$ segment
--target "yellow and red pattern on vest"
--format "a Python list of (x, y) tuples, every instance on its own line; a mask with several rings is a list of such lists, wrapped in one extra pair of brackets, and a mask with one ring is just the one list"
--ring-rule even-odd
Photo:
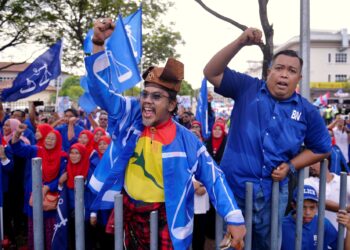
[(176, 126), (171, 119), (166, 122), (156, 127), (145, 127), (143, 132), (138, 141), (133, 155), (130, 159), (126, 170), (124, 186), (126, 191), (130, 197), (136, 200), (140, 200), (146, 202), (164, 202), (164, 193), (163, 176), (162, 172), (163, 168), (162, 163), (162, 147), (169, 144), (174, 140), (176, 133)]

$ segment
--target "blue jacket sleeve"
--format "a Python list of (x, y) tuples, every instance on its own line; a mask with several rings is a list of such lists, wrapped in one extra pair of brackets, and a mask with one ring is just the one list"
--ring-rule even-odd
[(17, 156), (29, 159), (37, 156), (37, 146), (35, 145), (29, 145), (25, 144), (21, 141), (19, 141), (13, 144), (11, 142), (10, 145), (12, 149), (13, 154)]
[(244, 224), (244, 219), (242, 213), (237, 204), (233, 194), (225, 178), (224, 174), (209, 154), (206, 149), (204, 145), (198, 141), (197, 146), (198, 149), (197, 154), (199, 156), (198, 161), (198, 166), (195, 173), (195, 178), (204, 184), (208, 193), (211, 202), (217, 211), (224, 219), (228, 224), (240, 225)]
[(0, 161), (0, 164), (3, 171), (8, 173), (12, 171), (14, 166), (13, 163), (13, 153), (11, 148), (7, 146), (5, 148), (5, 154), (8, 160), (6, 162)]
[(101, 52), (85, 58), (85, 63), (88, 79), (88, 87), (91, 95), (95, 103), (103, 109), (106, 110), (109, 115), (117, 119), (123, 115), (119, 113), (124, 104), (125, 106), (125, 101), (124, 97), (114, 91), (111, 84), (109, 74), (110, 75), (108, 58), (104, 52)]

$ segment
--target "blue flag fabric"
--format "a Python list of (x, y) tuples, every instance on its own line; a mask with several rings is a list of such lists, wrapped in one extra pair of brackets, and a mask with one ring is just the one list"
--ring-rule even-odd
[(106, 44), (106, 53), (107, 53), (110, 65), (110, 73), (111, 81), (113, 89), (116, 93), (121, 93), (126, 90), (134, 86), (141, 81), (141, 76), (129, 41), (121, 15), (119, 15), (116, 27), (110, 38), (108, 40)]
[[(142, 8), (140, 5), (140, 7), (137, 11), (126, 17), (123, 20), (127, 34), (133, 53), (134, 56), (136, 60), (137, 64), (139, 64), (142, 56)], [(93, 34), (93, 29), (90, 29), (87, 33), (83, 46), (85, 55), (86, 54), (92, 54), (93, 46), (92, 40)]]
[(94, 103), (93, 99), (89, 93), (85, 92), (82, 96), (79, 97), (78, 103), (81, 108), (88, 114), (89, 114), (94, 111), (97, 107), (98, 106)]
[(1, 100), (4, 102), (12, 102), (32, 95), (40, 92), (47, 88), (50, 81), (57, 78), (61, 73), (61, 52), (62, 42), (60, 39), (57, 43), (52, 46), (44, 53), (40, 56), (24, 70), (24, 71), (17, 75), (16, 79), (15, 79), (11, 88), (4, 89), (1, 95)]
[(204, 78), (202, 81), (200, 92), (198, 96), (196, 112), (196, 120), (200, 122), (202, 126), (202, 135), (204, 139), (208, 139), (210, 135), (210, 131), (208, 129), (208, 101), (207, 84), (207, 80)]
[(56, 219), (56, 223), (54, 226), (54, 232), (52, 240), (52, 250), (68, 250), (68, 218), (69, 212), (68, 201), (69, 203), (68, 196), (68, 192), (66, 184), (65, 183), (62, 190), (60, 193), (60, 197), (58, 202)]
[(127, 35), (129, 39), (132, 50), (137, 63), (138, 64), (140, 63), (142, 55), (142, 6), (140, 6), (140, 7), (137, 11), (126, 17), (123, 20), (127, 34)]
[(92, 38), (93, 36), (93, 29), (89, 29), (87, 33), (86, 37), (83, 44), (84, 53), (87, 54), (92, 54), (93, 48)]

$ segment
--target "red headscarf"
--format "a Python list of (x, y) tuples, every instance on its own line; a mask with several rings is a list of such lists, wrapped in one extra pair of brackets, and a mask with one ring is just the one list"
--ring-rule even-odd
[(2, 146), (6, 146), (7, 144), (7, 143), (4, 139), (1, 133), (0, 135), (1, 139), (0, 142)]
[[(97, 144), (98, 146), (100, 142), (103, 141), (107, 143), (109, 145), (111, 142), (111, 138), (105, 135), (103, 136), (98, 140)], [(103, 155), (99, 150), (98, 148), (97, 150), (99, 158), (102, 158)]]
[(46, 124), (40, 124), (37, 126), (37, 130), (39, 130), (39, 131), (42, 136), (41, 138), (37, 140), (37, 144), (35, 145), (40, 146), (44, 146), (44, 142), (47, 135), (53, 130), (54, 130), (53, 127), (48, 124), (44, 123)]
[(88, 137), (88, 141), (86, 145), (85, 145), (87, 152), (88, 157), (90, 157), (91, 153), (94, 149), (94, 136), (92, 132), (88, 130), (82, 130), (80, 134), (79, 133), (79, 137), (84, 134)]
[[(213, 126), (212, 129), (212, 144), (214, 155), (218, 151), (221, 144), (225, 136), (225, 125), (220, 121), (216, 121)], [(221, 127), (222, 133), (221, 137), (217, 138), (216, 138), (213, 136), (214, 132), (213, 132), (216, 127), (218, 127), (219, 125), (220, 129)]]
[(42, 158), (42, 178), (45, 182), (49, 182), (56, 178), (59, 173), (62, 148), (62, 139), (61, 135), (58, 131), (54, 130), (53, 130), (47, 134), (44, 139), (51, 133), (55, 134), (56, 136), (56, 143), (53, 149), (46, 149), (44, 145), (42, 146), (38, 146), (38, 149), (37, 156)]
[[(106, 136), (106, 132), (105, 129), (104, 129), (101, 127), (96, 127), (93, 132), (94, 138), (97, 132), (102, 132), (102, 136)], [(94, 142), (94, 149), (97, 150), (98, 150), (98, 140), (97, 143), (95, 140)]]
[(77, 176), (82, 175), (86, 179), (88, 173), (89, 167), (89, 155), (87, 154), (87, 150), (85, 146), (80, 143), (76, 143), (71, 146), (70, 151), (73, 149), (77, 149), (79, 152), (81, 156), (81, 158), (79, 162), (75, 164), (72, 163), (69, 156), (67, 167), (67, 187), (73, 190), (74, 186), (74, 177)]
[(191, 129), (193, 125), (198, 125), (200, 129), (199, 134), (200, 132), (200, 140), (203, 141), (202, 131), (202, 127), (200, 122), (196, 120), (192, 121), (191, 125)]

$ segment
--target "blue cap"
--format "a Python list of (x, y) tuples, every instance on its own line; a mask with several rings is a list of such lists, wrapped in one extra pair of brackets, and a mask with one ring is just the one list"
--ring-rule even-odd
[[(316, 191), (315, 188), (309, 185), (304, 185), (304, 200), (312, 200), (316, 202), (318, 202), (318, 196)], [(294, 190), (293, 200), (296, 201), (297, 199), (297, 190), (298, 189)]]

